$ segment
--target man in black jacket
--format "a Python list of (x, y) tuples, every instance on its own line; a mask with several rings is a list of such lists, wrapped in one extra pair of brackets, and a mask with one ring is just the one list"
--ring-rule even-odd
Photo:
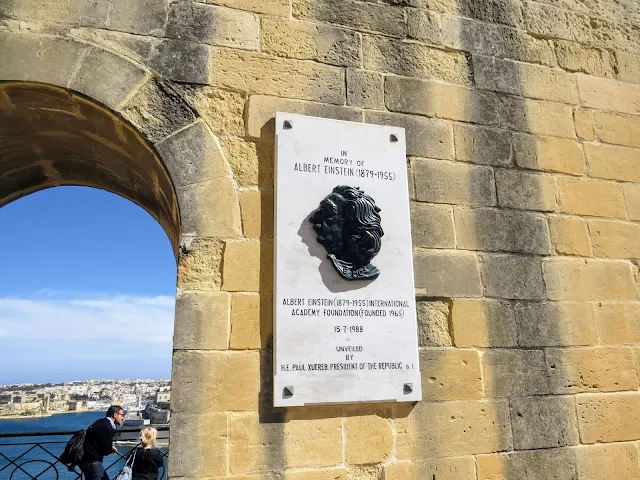
[(113, 441), (116, 429), (116, 425), (121, 425), (124, 421), (124, 413), (123, 408), (117, 405), (113, 405), (107, 410), (106, 417), (100, 419), (96, 421), (87, 429), (83, 447), (84, 452), (82, 461), (80, 467), (84, 475), (85, 480), (110, 480), (102, 463), (103, 457), (117, 451)]

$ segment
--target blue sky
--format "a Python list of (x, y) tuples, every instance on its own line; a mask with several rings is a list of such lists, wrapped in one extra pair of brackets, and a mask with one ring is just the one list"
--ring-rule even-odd
[(0, 208), (0, 309), (0, 384), (30, 382), (39, 383), (97, 378), (170, 378), (170, 373), (176, 279), (176, 265), (168, 238), (158, 223), (140, 207), (118, 196), (99, 190), (81, 187), (58, 187), (35, 193)]

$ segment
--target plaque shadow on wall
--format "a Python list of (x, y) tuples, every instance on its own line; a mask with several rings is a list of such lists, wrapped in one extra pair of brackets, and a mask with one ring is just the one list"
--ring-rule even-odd
[(317, 240), (317, 233), (313, 230), (313, 225), (310, 219), (315, 211), (306, 216), (297, 232), (302, 241), (307, 247), (310, 255), (319, 258), (321, 262), (318, 268), (323, 283), (327, 289), (333, 293), (338, 293), (356, 290), (362, 288), (375, 279), (368, 280), (346, 281), (338, 274), (331, 261), (328, 257), (326, 249)]

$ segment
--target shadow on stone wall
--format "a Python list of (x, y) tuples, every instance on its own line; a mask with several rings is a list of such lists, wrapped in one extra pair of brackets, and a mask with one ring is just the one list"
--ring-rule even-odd
[[(479, 316), (484, 320), (483, 333), (472, 344), (480, 348), (485, 401), (494, 403), (496, 415), (495, 424), (509, 427), (496, 429), (495, 433), (502, 436), (496, 450), (511, 452), (498, 455), (498, 460), (477, 455), (478, 478), (498, 477), (510, 480), (526, 478), (577, 478), (575, 452), (561, 448), (579, 443), (574, 397), (555, 396), (548, 383), (549, 368), (557, 380), (566, 378), (561, 364), (552, 365), (546, 356), (544, 346), (565, 345), (561, 307), (547, 300), (542, 261), (553, 252), (546, 213), (557, 210), (557, 194), (554, 180), (538, 170), (535, 137), (523, 132), (555, 134), (540, 127), (540, 111), (530, 111), (530, 102), (521, 98), (524, 92), (521, 81), (530, 65), (503, 61), (502, 57), (538, 64), (554, 65), (553, 53), (548, 40), (533, 37), (509, 27), (524, 28), (523, 5), (517, 0), (503, 0), (496, 2), (457, 0), (461, 16), (494, 23), (490, 25), (466, 21), (457, 23), (457, 41), (462, 49), (471, 52), (475, 85), (496, 102), (499, 129), (487, 130), (475, 146), (486, 150), (479, 152), (478, 161), (491, 167), (495, 189), (495, 204), (491, 206), (453, 207), (459, 247), (478, 250), (484, 296), (481, 309), (469, 308), (466, 313)], [(483, 116), (484, 103), (472, 95), (468, 102), (469, 118)], [(507, 137), (512, 148), (508, 160), (496, 148)], [(454, 324), (454, 342), (457, 337)]]

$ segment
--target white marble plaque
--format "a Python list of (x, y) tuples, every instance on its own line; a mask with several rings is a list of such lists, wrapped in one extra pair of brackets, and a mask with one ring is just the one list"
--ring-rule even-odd
[[(274, 406), (293, 406), (309, 404), (422, 400), (419, 365), (404, 129), (396, 127), (386, 127), (281, 113), (276, 113), (276, 160), (274, 340)], [(311, 218), (329, 194), (323, 213)], [(365, 267), (361, 262), (376, 250), (380, 249)], [(356, 187), (361, 191), (343, 188), (332, 194), (337, 186)], [(352, 269), (347, 261), (352, 258), (360, 259)], [(348, 281), (344, 276), (369, 277)], [(335, 261), (328, 257), (328, 248), (333, 250)], [(324, 244), (319, 243), (316, 228), (320, 231)]]

